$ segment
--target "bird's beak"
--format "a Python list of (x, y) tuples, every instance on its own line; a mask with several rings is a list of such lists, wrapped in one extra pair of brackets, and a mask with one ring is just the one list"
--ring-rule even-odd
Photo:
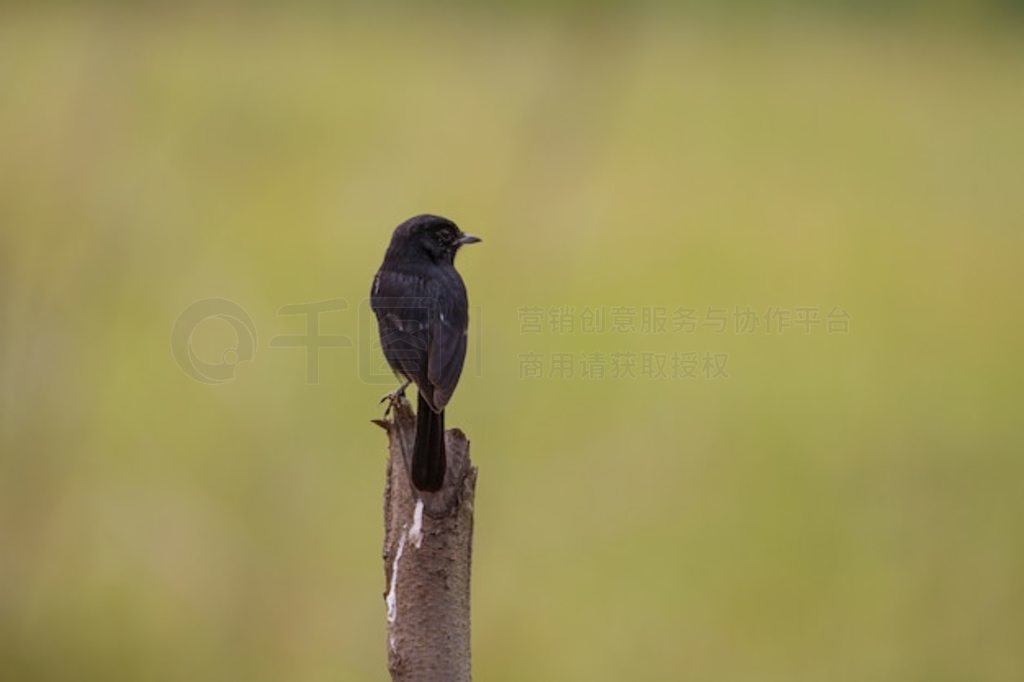
[(468, 234), (464, 234), (457, 239), (456, 243), (461, 246), (461, 245), (476, 243), (483, 241), (479, 237), (472, 235)]

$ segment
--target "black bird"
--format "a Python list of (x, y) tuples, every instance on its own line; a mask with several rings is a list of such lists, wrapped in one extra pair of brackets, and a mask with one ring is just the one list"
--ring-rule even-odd
[(391, 368), (403, 381), (402, 385), (383, 399), (395, 399), (413, 381), (418, 389), (417, 427), (411, 470), (412, 481), (417, 489), (434, 492), (442, 487), (446, 464), (444, 441), (444, 410), (459, 380), (465, 358), (468, 321), (468, 298), (463, 280), (454, 267), (454, 256), (462, 245), (482, 241), (477, 237), (463, 233), (451, 219), (426, 214), (410, 218), (395, 229), (383, 262), (374, 279), (371, 291), (371, 306), (377, 317), (382, 350)]

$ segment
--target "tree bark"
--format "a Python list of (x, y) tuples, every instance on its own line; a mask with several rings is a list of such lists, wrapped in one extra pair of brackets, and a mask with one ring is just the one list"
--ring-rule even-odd
[(385, 599), (388, 625), (388, 662), (392, 680), (406, 682), (469, 682), (471, 678), (470, 653), (470, 583), (474, 500), (477, 471), (469, 459), (469, 442), (460, 429), (448, 429), (445, 434), (447, 468), (443, 488), (433, 493), (415, 490), (409, 474), (417, 420), (407, 400), (402, 397), (392, 403), (391, 419), (375, 420), (389, 435), (389, 454), (384, 500), (385, 534), (383, 553), (386, 579)]

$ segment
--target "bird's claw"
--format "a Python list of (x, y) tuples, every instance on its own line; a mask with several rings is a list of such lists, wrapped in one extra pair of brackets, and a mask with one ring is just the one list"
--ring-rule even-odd
[(404, 396), (405, 391), (411, 382), (407, 381), (393, 391), (387, 393), (380, 399), (379, 403), (383, 403), (387, 401), (388, 405), (383, 416), (386, 418), (394, 407)]

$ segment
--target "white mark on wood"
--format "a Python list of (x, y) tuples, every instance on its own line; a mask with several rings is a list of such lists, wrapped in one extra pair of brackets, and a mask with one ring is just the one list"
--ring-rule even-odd
[(412, 527), (409, 532), (409, 539), (417, 549), (421, 547), (423, 537), (422, 528), (422, 521), (424, 505), (422, 499), (418, 497), (415, 508)]
[(407, 533), (405, 528), (400, 536), (395, 558), (392, 567), (390, 586), (386, 597), (387, 615), (387, 620), (389, 624), (389, 645), (392, 651), (396, 651), (396, 644), (393, 626), (397, 618), (397, 586), (399, 563), (403, 555), (407, 537)]
[(396, 651), (396, 644), (393, 626), (397, 619), (397, 587), (399, 564), (403, 556), (407, 541), (411, 541), (415, 548), (420, 548), (423, 536), (422, 523), (424, 505), (422, 498), (418, 498), (414, 511), (412, 527), (404, 525), (399, 540), (394, 561), (392, 567), (390, 585), (386, 598), (387, 618), (389, 625), (389, 645), (392, 651)]

